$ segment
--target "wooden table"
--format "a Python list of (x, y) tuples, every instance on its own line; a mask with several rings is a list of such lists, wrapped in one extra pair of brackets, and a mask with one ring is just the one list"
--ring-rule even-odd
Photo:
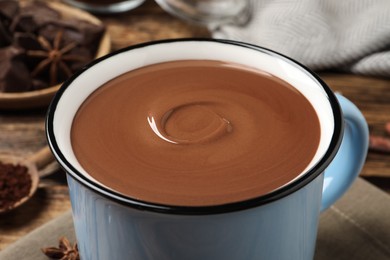
[[(103, 16), (99, 17), (105, 23), (112, 38), (112, 44), (113, 50), (135, 43), (159, 39), (185, 37), (209, 37), (208, 31), (204, 28), (187, 24), (163, 12), (152, 0), (148, 0), (144, 5), (133, 11), (124, 14), (113, 16)], [(69, 196), (65, 176), (61, 170), (52, 175), (43, 179), (37, 192), (31, 200), (16, 210), (0, 216), (0, 250), (4, 248), (29, 232), (70, 209)], [(383, 127), (386, 121), (390, 121), (390, 80), (352, 75), (324, 72), (319, 74), (334, 91), (340, 91), (360, 108), (365, 116), (370, 126), (372, 133), (380, 134), (384, 133)], [(0, 111), (0, 153), (7, 153), (24, 156), (34, 153), (46, 144), (44, 129), (45, 108), (39, 110), (14, 112)], [(390, 175), (390, 155), (370, 152), (362, 173), (367, 176)], [(380, 177), (364, 177), (371, 182), (390, 193), (390, 178)]]

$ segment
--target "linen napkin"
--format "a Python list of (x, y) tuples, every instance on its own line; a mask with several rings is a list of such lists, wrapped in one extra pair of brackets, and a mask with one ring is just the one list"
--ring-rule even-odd
[[(390, 196), (359, 177), (349, 191), (333, 206), (321, 214), (318, 234), (316, 251), (314, 260), (348, 260), (352, 259), (357, 260), (386, 260), (390, 259)], [(47, 260), (48, 258), (41, 252), (40, 247), (57, 246), (59, 237), (65, 236), (73, 243), (75, 240), (72, 217), (70, 211), (37, 229), (24, 237), (12, 245), (4, 249), (0, 254), (0, 260), (26, 259), (27, 260)]]
[(214, 28), (210, 28), (213, 37), (242, 41), (266, 47), (286, 55), (315, 70), (336, 69), (360, 74), (390, 77), (390, 0), (251, 0), (251, 6), (252, 16), (248, 23), (241, 25), (227, 24)]

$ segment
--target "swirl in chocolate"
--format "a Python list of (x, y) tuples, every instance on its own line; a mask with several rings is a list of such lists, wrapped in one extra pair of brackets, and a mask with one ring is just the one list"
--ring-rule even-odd
[(217, 112), (213, 111), (213, 107), (217, 104), (210, 102), (184, 104), (171, 108), (164, 113), (155, 112), (149, 112), (148, 121), (150, 126), (157, 136), (166, 141), (175, 144), (194, 144), (212, 141), (219, 138), (232, 131), (232, 127), (229, 121), (218, 114)]
[(254, 198), (276, 190), (299, 176), (313, 158), (319, 144), (320, 132), (319, 120), (312, 106), (301, 93), (284, 81), (262, 71), (236, 64), (203, 60), (189, 60), (162, 63), (148, 66), (126, 73), (106, 83), (91, 95), (80, 108), (73, 122), (71, 135), (73, 150), (82, 167), (97, 181), (114, 190), (135, 199), (160, 204), (187, 206), (205, 206), (225, 204)]

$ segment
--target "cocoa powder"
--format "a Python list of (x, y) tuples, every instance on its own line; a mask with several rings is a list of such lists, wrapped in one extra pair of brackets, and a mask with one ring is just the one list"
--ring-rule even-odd
[(8, 209), (21, 199), (29, 194), (31, 187), (32, 183), (27, 167), (18, 164), (13, 166), (13, 164), (0, 162), (0, 209), (4, 210)]

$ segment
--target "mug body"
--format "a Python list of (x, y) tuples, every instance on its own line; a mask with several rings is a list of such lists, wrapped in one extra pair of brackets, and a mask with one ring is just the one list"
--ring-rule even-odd
[[(337, 152), (342, 138), (343, 126), (342, 114), (336, 98), (332, 92), (318, 77), (305, 67), (282, 55), (260, 47), (238, 42), (222, 40), (192, 39), (177, 39), (141, 44), (117, 51), (95, 61), (77, 73), (61, 87), (50, 106), (47, 118), (47, 135), (49, 144), (58, 161), (67, 173), (76, 233), (81, 256), (83, 260), (114, 259), (240, 259), (313, 259), (323, 183), (323, 173)], [(174, 206), (157, 204), (131, 198), (117, 192), (98, 182), (81, 167), (72, 150), (70, 132), (72, 121), (79, 107), (88, 96), (106, 82), (128, 71), (157, 63), (179, 60), (216, 60), (237, 63), (257, 68), (280, 78), (291, 84), (307, 98), (317, 113), (320, 123), (321, 135), (318, 149), (308, 166), (297, 178), (270, 193), (248, 200), (221, 205), (209, 206)]]
[(75, 228), (81, 259), (92, 260), (102, 260), (106, 259), (119, 260), (147, 259), (170, 260), (213, 260), (217, 259), (232, 260), (254, 260), (265, 259), (282, 260), (297, 259), (306, 260), (313, 259), (321, 201), (323, 175), (321, 174), (309, 184), (293, 193), (271, 203), (239, 211), (208, 215), (168, 214), (160, 212), (152, 212), (119, 204), (93, 191), (82, 184), (68, 174), (68, 178)]

